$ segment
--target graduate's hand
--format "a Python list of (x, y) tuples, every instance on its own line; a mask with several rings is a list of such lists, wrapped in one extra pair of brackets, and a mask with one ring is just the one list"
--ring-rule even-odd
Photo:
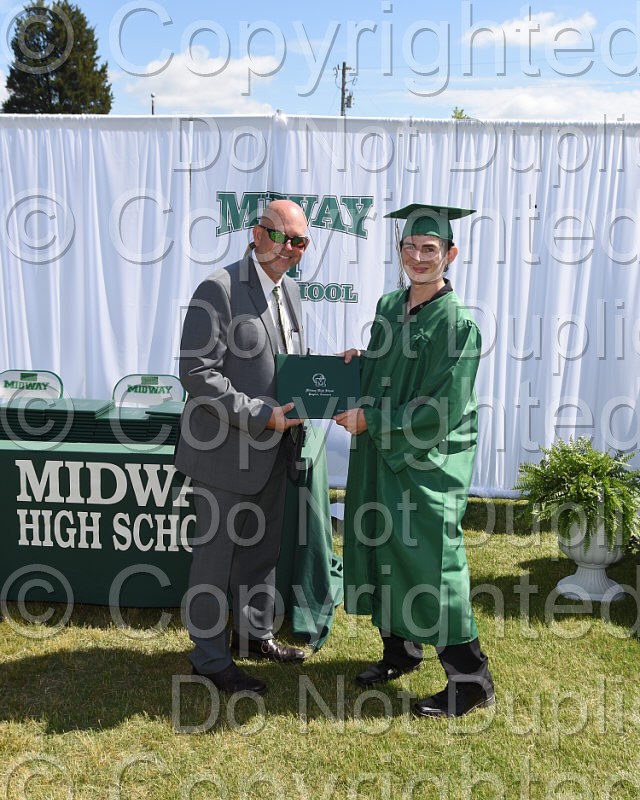
[(292, 427), (303, 424), (304, 420), (296, 418), (287, 418), (285, 415), (294, 408), (295, 402), (291, 402), (282, 406), (277, 406), (272, 409), (271, 415), (266, 425), (267, 429), (283, 432)]
[(341, 413), (334, 416), (333, 419), (336, 423), (347, 430), (350, 434), (357, 435), (367, 430), (367, 423), (362, 408), (355, 409), (349, 409)]
[(343, 356), (345, 361), (347, 364), (355, 357), (360, 357), (360, 351), (354, 348), (350, 349), (337, 355)]

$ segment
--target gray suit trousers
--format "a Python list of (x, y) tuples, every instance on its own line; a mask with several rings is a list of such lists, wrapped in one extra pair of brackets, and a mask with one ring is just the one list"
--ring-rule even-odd
[(257, 494), (245, 495), (214, 488), (193, 480), (196, 521), (189, 585), (185, 607), (185, 623), (195, 647), (189, 658), (200, 673), (213, 673), (225, 668), (231, 661), (228, 627), (230, 598), (232, 602), (233, 627), (244, 638), (264, 639), (273, 637), (275, 606), (275, 568), (279, 553), (286, 487), (286, 470), (283, 449), (264, 487)]

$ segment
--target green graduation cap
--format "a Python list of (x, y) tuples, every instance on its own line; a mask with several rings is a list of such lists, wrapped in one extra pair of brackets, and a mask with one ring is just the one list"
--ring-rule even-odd
[(465, 209), (434, 205), (413, 203), (400, 209), (386, 214), (384, 218), (406, 219), (401, 239), (414, 235), (433, 235), (445, 240), (453, 240), (453, 234), (450, 224), (450, 220), (456, 220), (474, 213), (476, 209)]

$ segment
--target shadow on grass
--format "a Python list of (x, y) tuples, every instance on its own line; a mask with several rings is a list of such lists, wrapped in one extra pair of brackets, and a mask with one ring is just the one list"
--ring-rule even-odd
[[(559, 595), (555, 588), (560, 579), (575, 572), (576, 565), (567, 558), (543, 558), (527, 560), (518, 563), (523, 571), (517, 575), (484, 575), (476, 569), (473, 573), (472, 597), (474, 606), (487, 614), (508, 618), (522, 618), (538, 623), (548, 622), (550, 615), (560, 616), (553, 610), (562, 607), (561, 615), (566, 618), (574, 616), (583, 618), (586, 612), (603, 618), (615, 625), (627, 628), (634, 627), (637, 632), (640, 609), (637, 594), (639, 565), (636, 558), (627, 556), (619, 563), (607, 568), (607, 575), (625, 588), (627, 593), (622, 600), (606, 604), (569, 599)], [(575, 613), (570, 612), (575, 606)]]
[(399, 681), (386, 685), (383, 691), (366, 691), (354, 684), (353, 677), (369, 664), (360, 660), (329, 662), (310, 658), (302, 664), (290, 665), (248, 661), (241, 662), (246, 671), (266, 681), (269, 687), (266, 696), (239, 695), (232, 698), (220, 693), (207, 681), (192, 678), (186, 652), (146, 654), (129, 649), (96, 647), (17, 659), (3, 665), (4, 688), (0, 692), (1, 703), (0, 720), (17, 723), (36, 720), (46, 725), (46, 733), (63, 733), (75, 730), (100, 730), (120, 727), (137, 716), (171, 726), (175, 731), (192, 733), (245, 727), (244, 733), (258, 732), (274, 714), (296, 719), (301, 727), (318, 719), (340, 722), (355, 718), (381, 722), (408, 711), (413, 697)]

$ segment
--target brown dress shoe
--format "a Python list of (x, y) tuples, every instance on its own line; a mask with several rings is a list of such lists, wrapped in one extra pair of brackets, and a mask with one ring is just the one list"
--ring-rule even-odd
[(261, 659), (284, 663), (293, 663), (302, 661), (305, 657), (305, 653), (302, 649), (280, 643), (274, 638), (259, 640), (261, 639), (240, 639), (234, 631), (231, 643), (231, 650), (234, 655), (241, 658), (250, 658)]
[(264, 694), (267, 689), (266, 683), (248, 674), (232, 661), (227, 667), (220, 671), (213, 673), (201, 673), (194, 666), (192, 670), (193, 675), (202, 677), (210, 681), (220, 690), (230, 694), (242, 692), (250, 692), (258, 694)]

